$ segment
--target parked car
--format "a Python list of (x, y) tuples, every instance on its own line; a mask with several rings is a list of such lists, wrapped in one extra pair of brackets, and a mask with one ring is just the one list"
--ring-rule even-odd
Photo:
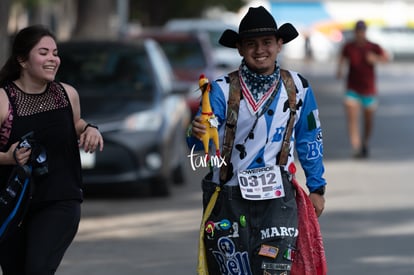
[(106, 145), (103, 151), (88, 155), (81, 151), (84, 184), (86, 191), (109, 186), (115, 190), (150, 191), (152, 195), (164, 196), (170, 193), (170, 182), (183, 183), (185, 172), (183, 166), (187, 153), (185, 142), (185, 129), (190, 120), (190, 113), (183, 95), (176, 93), (173, 86), (174, 78), (171, 67), (163, 51), (155, 41), (148, 39), (125, 42), (108, 41), (72, 41), (59, 43), (58, 48), (62, 63), (57, 76), (58, 80), (72, 85), (79, 91), (82, 117), (88, 122), (98, 124)]
[(169, 31), (189, 31), (207, 34), (213, 50), (213, 60), (216, 71), (220, 74), (227, 73), (227, 72), (238, 68), (242, 59), (236, 50), (225, 47), (218, 43), (222, 34), (225, 29), (232, 29), (236, 31), (238, 27), (232, 24), (229, 24), (223, 21), (214, 19), (186, 18), (177, 18), (169, 20), (165, 25), (164, 28)]
[(211, 79), (217, 78), (214, 65), (212, 49), (208, 36), (204, 33), (179, 31), (169, 31), (157, 29), (150, 30), (145, 30), (139, 34), (138, 38), (150, 38), (156, 40), (160, 45), (167, 56), (173, 69), (176, 78), (186, 85), (188, 90), (187, 102), (191, 110), (192, 115), (195, 115), (199, 107), (200, 103), (201, 93), (198, 89), (198, 80), (200, 75), (202, 74)]

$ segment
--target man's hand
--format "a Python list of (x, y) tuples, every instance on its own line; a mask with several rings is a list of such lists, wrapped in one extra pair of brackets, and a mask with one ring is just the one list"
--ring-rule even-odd
[(198, 115), (197, 118), (196, 116), (192, 122), (192, 135), (201, 140), (202, 136), (206, 133), (206, 126), (202, 124), (200, 115), (199, 117)]
[(315, 211), (318, 218), (322, 213), (324, 209), (325, 205), (325, 200), (324, 196), (316, 193), (310, 193), (309, 197), (315, 209)]

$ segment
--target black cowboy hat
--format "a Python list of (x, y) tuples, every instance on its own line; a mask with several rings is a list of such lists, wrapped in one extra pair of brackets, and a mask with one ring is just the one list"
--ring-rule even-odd
[(273, 17), (263, 6), (255, 7), (250, 7), (247, 13), (243, 18), (240, 23), (239, 28), (239, 33), (235, 32), (236, 31), (230, 29), (226, 29), (221, 36), (219, 40), (219, 43), (224, 46), (232, 48), (236, 48), (236, 44), (242, 39), (247, 38), (260, 36), (271, 35), (273, 34), (277, 37), (282, 39), (284, 44), (285, 44), (296, 38), (298, 36), (298, 32), (292, 24), (288, 23), (283, 24), (280, 28), (277, 28), (277, 25)]

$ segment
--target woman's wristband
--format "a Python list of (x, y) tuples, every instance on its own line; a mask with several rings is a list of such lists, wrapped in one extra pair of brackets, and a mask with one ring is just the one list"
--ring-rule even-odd
[(83, 130), (84, 133), (88, 127), (91, 127), (96, 129), (99, 130), (99, 127), (95, 125), (88, 123), (87, 123)]

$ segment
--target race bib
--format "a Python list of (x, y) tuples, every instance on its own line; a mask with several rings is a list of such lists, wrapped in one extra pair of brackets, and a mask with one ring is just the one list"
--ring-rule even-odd
[(282, 177), (280, 167), (276, 165), (265, 167), (244, 170), (238, 172), (238, 179), (239, 185), (241, 192), (243, 198), (250, 200), (262, 200), (280, 198), (285, 196)]

